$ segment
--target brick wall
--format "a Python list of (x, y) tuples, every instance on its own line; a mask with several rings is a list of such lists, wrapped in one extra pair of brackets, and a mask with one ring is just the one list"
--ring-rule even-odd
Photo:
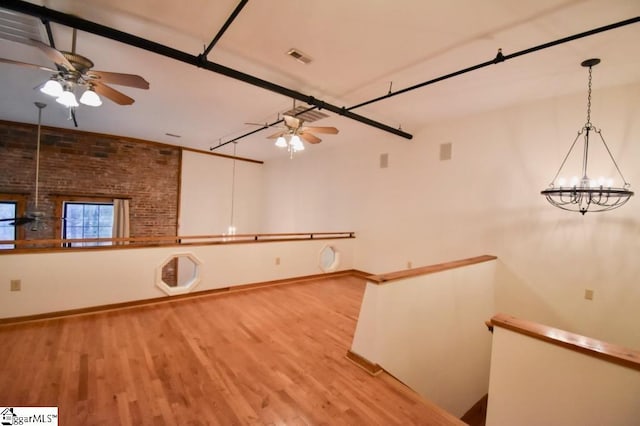
[[(120, 137), (60, 129), (42, 127), (40, 159), (39, 209), (52, 217), (54, 213), (54, 194), (109, 196), (130, 196), (130, 228), (132, 237), (176, 235), (181, 155), (180, 148)], [(37, 126), (0, 121), (0, 193), (28, 193), (28, 209), (34, 202)], [(28, 229), (26, 238), (61, 238), (54, 234), (54, 226), (50, 226), (36, 234)]]

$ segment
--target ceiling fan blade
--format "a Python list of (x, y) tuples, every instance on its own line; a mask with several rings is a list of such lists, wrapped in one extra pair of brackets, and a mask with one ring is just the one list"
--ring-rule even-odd
[(243, 123), (246, 125), (258, 126), (266, 128), (272, 127), (275, 128), (279, 128), (283, 126), (274, 126), (268, 124), (270, 123), (264, 123), (248, 122)]
[(0, 221), (13, 221), (8, 225), (13, 226), (19, 226), (27, 224), (35, 221), (36, 219), (35, 218), (27, 217), (18, 217), (14, 218), (0, 219)]
[(94, 82), (93, 85), (95, 92), (107, 98), (120, 105), (130, 105), (134, 103), (134, 99), (133, 99), (111, 87), (99, 82)]
[(91, 77), (96, 76), (101, 82), (105, 83), (114, 84), (131, 87), (142, 89), (149, 89), (150, 85), (143, 77), (137, 75), (102, 71), (92, 70), (86, 73)]
[(310, 127), (304, 127), (303, 131), (312, 131), (316, 133), (332, 134), (336, 134), (340, 132), (339, 131), (336, 127), (308, 126)]
[(0, 62), (16, 65), (29, 67), (51, 72), (57, 73), (59, 71), (50, 68), (34, 64), (26, 63), (12, 60), (3, 58), (0, 58)]
[(322, 140), (314, 135), (310, 133), (306, 132), (299, 133), (299, 135), (303, 140), (304, 140), (309, 143), (314, 144), (320, 143)]
[(64, 66), (67, 70), (74, 71), (75, 69), (71, 63), (67, 60), (61, 52), (51, 47), (46, 44), (36, 40), (11, 34), (4, 32), (1, 38), (4, 39), (24, 44), (30, 45), (36, 47), (42, 51), (50, 60), (57, 64)]
[(275, 139), (281, 136), (283, 136), (289, 132), (285, 131), (278, 131), (280, 132), (276, 132), (276, 133), (266, 137), (268, 138), (266, 139)]
[(27, 43), (38, 48), (52, 61), (57, 64), (62, 66), (70, 71), (75, 71), (75, 68), (63, 54), (59, 51), (39, 41), (35, 40), (28, 40)]
[(287, 126), (293, 129), (297, 129), (301, 127), (303, 120), (299, 118), (287, 115), (284, 115), (283, 118)]

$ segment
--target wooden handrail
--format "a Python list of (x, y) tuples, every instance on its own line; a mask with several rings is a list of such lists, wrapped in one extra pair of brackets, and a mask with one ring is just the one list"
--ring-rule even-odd
[(552, 344), (568, 349), (640, 371), (640, 351), (627, 348), (617, 345), (544, 325), (531, 321), (516, 318), (505, 314), (500, 313), (491, 318), (491, 324), (496, 327), (500, 327), (506, 329)]
[[(259, 233), (253, 234), (219, 235), (177, 236), (135, 237), (125, 238), (98, 238), (76, 239), (48, 239), (26, 240), (0, 240), (0, 244), (12, 244), (17, 248), (0, 250), (0, 255), (4, 254), (27, 253), (49, 251), (70, 251), (124, 249), (154, 246), (210, 245), (223, 244), (232, 244), (265, 242), (332, 239), (355, 238), (355, 233), (351, 231), (334, 232), (283, 233), (263, 234)], [(66, 247), (62, 245), (71, 243), (109, 243), (109, 245), (102, 245), (82, 247)]]
[(498, 259), (497, 257), (492, 255), (483, 255), (475, 257), (454, 261), (431, 265), (417, 268), (409, 269), (378, 275), (372, 275), (367, 277), (368, 281), (379, 285), (398, 280), (416, 276), (424, 275), (461, 267)]

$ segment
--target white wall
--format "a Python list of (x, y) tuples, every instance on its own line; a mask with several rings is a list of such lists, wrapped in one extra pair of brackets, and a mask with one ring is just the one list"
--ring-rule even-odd
[[(226, 233), (230, 223), (231, 213), (231, 192), (233, 160), (227, 158), (189, 151), (183, 151), (182, 156), (181, 195), (180, 200), (179, 235), (215, 235)], [(234, 222), (238, 233), (260, 233), (262, 205), (262, 165), (244, 161), (235, 161)]]
[(489, 365), (491, 350), (491, 335), (484, 325), (484, 321), (490, 318), (495, 310), (494, 302), (495, 260), (482, 263), (379, 285), (368, 283), (361, 308), (351, 350), (383, 368), (424, 397), (453, 414), (460, 417), (487, 393), (489, 385)]
[(524, 426), (533, 425), (560, 426), (569, 425), (594, 426), (607, 425), (626, 426), (637, 425), (640, 418), (640, 372), (564, 348), (546, 343), (499, 327), (494, 327), (487, 421), (487, 426), (519, 425)]
[[(6, 291), (0, 299), (0, 318), (23, 316), (166, 296), (156, 285), (156, 269), (175, 254), (191, 253), (202, 262), (200, 284), (193, 290), (197, 291), (322, 273), (319, 265), (321, 249), (327, 244), (333, 246), (340, 254), (340, 265), (337, 270), (352, 269), (354, 239), (314, 240), (199, 246), (139, 248), (74, 252), (18, 254), (3, 254), (0, 258), (0, 283), (7, 283)], [(23, 289), (19, 292), (9, 292), (8, 283), (14, 279), (21, 279)], [(280, 257), (280, 264), (276, 266), (275, 257)]]
[[(344, 228), (356, 231), (356, 268), (375, 273), (403, 269), (409, 260), (415, 266), (492, 253), (500, 258), (497, 310), (630, 347), (640, 347), (640, 287), (637, 282), (640, 275), (640, 202), (637, 195), (626, 205), (612, 212), (580, 214), (562, 211), (549, 205), (540, 193), (553, 177), (576, 134), (585, 123), (585, 95), (580, 93), (426, 126), (409, 141), (361, 125), (356, 133), (340, 132), (341, 143), (332, 148), (312, 147), (296, 158), (270, 161), (264, 165), (266, 215), (263, 229), (270, 232)], [(640, 189), (640, 85), (603, 89), (594, 88), (592, 120), (602, 131), (627, 180)], [(439, 144), (453, 143), (453, 160), (439, 161)], [(389, 168), (379, 169), (379, 154), (389, 153)], [(614, 174), (614, 166), (592, 171), (594, 176)], [(595, 292), (594, 301), (583, 300), (587, 287)]]

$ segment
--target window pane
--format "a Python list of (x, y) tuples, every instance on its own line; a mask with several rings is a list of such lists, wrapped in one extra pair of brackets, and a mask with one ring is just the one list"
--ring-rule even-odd
[[(0, 221), (0, 240), (16, 240), (16, 227), (13, 225), (9, 225), (13, 222), (9, 221)], [(16, 202), (0, 202), (0, 219), (13, 218), (16, 216), (17, 208), (16, 210), (17, 204)], [(0, 249), (13, 249), (15, 245), (11, 244), (0, 244)]]
[(65, 212), (64, 216), (66, 220), (65, 222), (67, 226), (82, 226), (83, 214), (83, 205), (65, 203)]
[(85, 226), (84, 229), (84, 238), (97, 238), (98, 236), (98, 227), (92, 226)]
[(80, 239), (84, 237), (83, 232), (83, 227), (81, 226), (68, 227), (66, 229), (66, 238), (69, 239)]
[(97, 205), (93, 204), (84, 204), (84, 220), (83, 227), (94, 227), (98, 225), (99, 215), (99, 210)]
[(99, 220), (99, 226), (105, 226), (112, 227), (113, 221), (113, 205), (99, 205), (99, 212), (100, 215)]

